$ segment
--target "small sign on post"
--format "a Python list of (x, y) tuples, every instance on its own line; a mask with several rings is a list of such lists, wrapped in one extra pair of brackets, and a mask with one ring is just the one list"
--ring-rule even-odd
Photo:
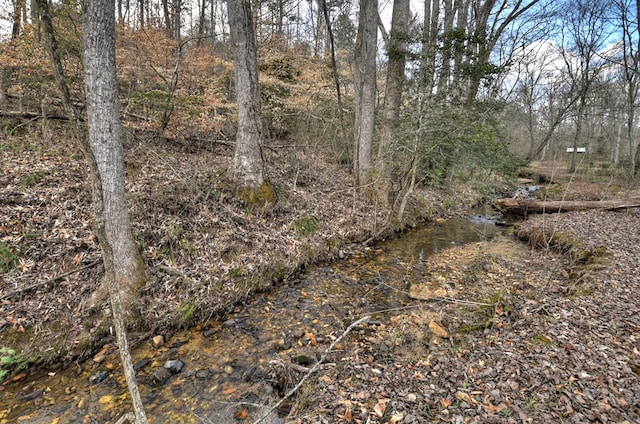
[[(587, 149), (586, 147), (578, 147), (575, 149), (575, 153), (586, 153)], [(566, 153), (574, 153), (574, 148), (572, 147), (567, 147), (566, 151), (568, 152)]]

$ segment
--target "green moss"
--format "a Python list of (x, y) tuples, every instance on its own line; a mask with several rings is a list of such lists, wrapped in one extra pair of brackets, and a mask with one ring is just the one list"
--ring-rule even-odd
[(24, 189), (25, 188), (29, 188), (33, 187), (37, 185), (44, 180), (45, 176), (43, 173), (36, 171), (25, 175), (21, 177), (20, 182), (20, 187)]
[(189, 319), (193, 317), (196, 310), (196, 305), (194, 304), (188, 303), (180, 306), (179, 310), (180, 316), (181, 319), (185, 321), (189, 321)]
[(295, 221), (292, 225), (296, 232), (299, 236), (304, 237), (312, 235), (317, 232), (320, 226), (318, 218), (313, 215), (307, 215)]
[(16, 251), (7, 245), (7, 244), (0, 242), (0, 274), (5, 273), (13, 269), (17, 264), (19, 259), (19, 255), (15, 252)]
[(262, 208), (274, 205), (277, 198), (276, 192), (274, 187), (268, 180), (264, 180), (262, 184), (256, 188), (246, 187), (239, 187), (236, 191), (236, 196), (250, 207), (254, 207)]

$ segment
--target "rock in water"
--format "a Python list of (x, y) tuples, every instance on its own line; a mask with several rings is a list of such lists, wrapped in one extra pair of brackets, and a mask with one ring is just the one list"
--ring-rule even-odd
[(176, 360), (169, 360), (165, 362), (164, 367), (165, 369), (169, 370), (172, 374), (176, 374), (181, 372), (184, 368), (185, 364), (184, 362), (178, 359), (174, 359)]
[(107, 378), (109, 374), (109, 371), (105, 370), (100, 370), (95, 373), (89, 377), (89, 380), (91, 384), (97, 384), (101, 382)]
[(153, 373), (152, 378), (153, 383), (157, 385), (164, 385), (169, 378), (171, 377), (171, 373), (167, 369), (163, 368), (156, 368)]

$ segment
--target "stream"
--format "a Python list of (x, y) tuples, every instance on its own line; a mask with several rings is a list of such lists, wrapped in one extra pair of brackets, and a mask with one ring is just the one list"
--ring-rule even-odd
[[(395, 311), (419, 302), (407, 296), (408, 283), (418, 280), (424, 272), (421, 261), (428, 256), (451, 246), (493, 238), (501, 230), (492, 223), (477, 219), (452, 219), (430, 225), (378, 244), (346, 259), (322, 266), (312, 267), (268, 293), (255, 295), (226, 317), (224, 322), (211, 321), (191, 329), (171, 334), (168, 340), (142, 343), (131, 351), (146, 412), (150, 423), (223, 423), (252, 422), (262, 411), (260, 405), (274, 404), (282, 394), (274, 392), (260, 371), (263, 365), (282, 356), (302, 366), (311, 366), (332, 340), (340, 336), (349, 324), (368, 314), (372, 317), (368, 327), (384, 321)], [(107, 345), (94, 359), (56, 372), (39, 371), (20, 380), (0, 387), (0, 424), (11, 423), (61, 424), (72, 423), (113, 423), (131, 408), (127, 387), (120, 368), (120, 356), (114, 346)], [(275, 412), (263, 422), (280, 422)]]

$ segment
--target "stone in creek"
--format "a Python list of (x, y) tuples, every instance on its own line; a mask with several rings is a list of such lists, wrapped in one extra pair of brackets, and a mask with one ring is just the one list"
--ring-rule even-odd
[(211, 375), (211, 371), (208, 369), (200, 369), (195, 373), (195, 377), (198, 379), (207, 379)]
[(165, 339), (163, 335), (157, 335), (153, 337), (152, 342), (154, 348), (158, 348), (165, 344)]
[(109, 375), (109, 371), (105, 370), (100, 370), (95, 373), (89, 377), (89, 380), (91, 384), (97, 384), (105, 380)]
[(230, 319), (224, 322), (223, 322), (222, 326), (225, 328), (227, 328), (232, 327), (236, 325), (236, 321), (234, 319)]
[(33, 392), (23, 396), (19, 398), (20, 401), (24, 402), (35, 399), (43, 395), (46, 389), (42, 388), (37, 390)]
[(150, 362), (151, 364), (151, 360), (147, 358), (145, 358), (137, 361), (134, 365), (134, 370), (136, 370), (136, 371), (141, 369), (148, 365)]
[(167, 369), (163, 368), (156, 368), (153, 373), (152, 378), (153, 383), (157, 385), (164, 385), (169, 378), (171, 377), (171, 373)]
[(208, 338), (208, 339), (213, 338), (214, 335), (215, 337), (216, 331), (217, 330), (212, 329), (208, 329), (203, 332), (203, 337)]
[(169, 370), (172, 374), (176, 374), (181, 372), (184, 368), (185, 367), (185, 363), (178, 359), (174, 359), (176, 360), (169, 360), (165, 362), (164, 367), (165, 369)]

